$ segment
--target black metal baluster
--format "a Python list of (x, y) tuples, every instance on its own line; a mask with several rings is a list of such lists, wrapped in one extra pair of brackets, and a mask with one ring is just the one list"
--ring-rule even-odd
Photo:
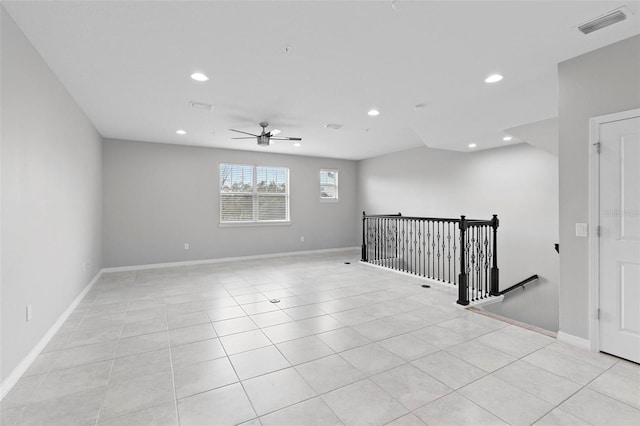
[(422, 267), (420, 275), (425, 276), (426, 276), (426, 272), (424, 268), (424, 262), (427, 257), (425, 251), (425, 244), (424, 239), (425, 235), (424, 230), (424, 220), (420, 220), (420, 224), (422, 227), (422, 242), (421, 240), (422, 248), (422, 256), (420, 256), (422, 259)]
[(490, 288), (489, 281), (489, 266), (488, 251), (490, 234), (488, 226), (485, 225), (484, 230), (484, 289), (483, 298), (489, 295)]
[(388, 235), (386, 226), (387, 224), (387, 218), (381, 218), (380, 222), (381, 222), (382, 241), (381, 252), (381, 265), (386, 267), (387, 263), (386, 248), (387, 248), (388, 240)]
[(476, 251), (475, 253), (476, 245), (475, 241), (476, 235), (475, 235), (477, 228), (472, 226), (471, 231), (471, 242), (470, 240), (471, 248), (471, 262), (470, 264), (471, 268), (470, 273), (472, 277), (472, 287), (471, 285), (472, 290), (470, 299), (471, 301), (475, 300), (476, 290), (476, 272), (475, 268), (476, 258)]
[(480, 285), (481, 287), (480, 263), (481, 265), (480, 252), (480, 233), (481, 227), (477, 225), (476, 230), (476, 239), (475, 243), (476, 247), (476, 263), (475, 267), (476, 281), (476, 289), (475, 300), (477, 300), (481, 290)]
[(446, 223), (443, 219), (442, 224), (442, 281), (448, 281), (445, 279), (446, 273), (444, 267), (445, 257), (444, 253), (447, 246), (444, 241), (445, 240), (444, 231), (444, 224)]
[(457, 272), (456, 267), (458, 262), (457, 253), (457, 245), (459, 242), (459, 233), (457, 237), (456, 234), (456, 227), (454, 222), (453, 229), (454, 233), (453, 242), (453, 259), (454, 259), (453, 263), (453, 267), (454, 271), (453, 273), (454, 281), (454, 285), (455, 283), (455, 279)]
[(420, 239), (420, 234), (419, 223), (417, 219), (414, 219), (413, 222), (413, 261), (413, 273), (417, 275), (420, 271), (420, 253), (418, 249), (418, 239)]
[(431, 245), (432, 257), (431, 274), (434, 279), (437, 279), (436, 268), (436, 257), (435, 248), (436, 230), (435, 221), (432, 221), (432, 234)]

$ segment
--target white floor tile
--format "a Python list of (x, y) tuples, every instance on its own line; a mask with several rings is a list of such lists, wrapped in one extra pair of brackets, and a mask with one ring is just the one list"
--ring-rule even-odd
[(322, 340), (315, 336), (310, 336), (284, 342), (276, 345), (278, 349), (287, 359), (292, 365), (296, 365), (334, 354), (333, 350), (324, 344)]
[(238, 424), (257, 417), (241, 385), (239, 384), (233, 384), (228, 386), (182, 399), (178, 401), (178, 413), (181, 426), (200, 426), (210, 424), (213, 418), (219, 424)]
[(428, 425), (483, 426), (508, 426), (508, 424), (486, 410), (455, 392), (453, 392), (437, 400), (418, 409), (413, 413)]
[(244, 387), (257, 413), (261, 416), (281, 409), (299, 402), (316, 396), (316, 394), (303, 379), (293, 368), (289, 368), (253, 378), (243, 382)]
[(334, 413), (333, 413), (322, 399), (317, 397), (277, 411), (260, 418), (261, 426), (305, 425), (330, 426), (341, 426), (343, 424)]
[(338, 355), (333, 355), (303, 364), (295, 367), (298, 372), (311, 386), (318, 394), (325, 393), (360, 380), (364, 378), (364, 374), (350, 364)]
[(414, 410), (449, 393), (453, 391), (452, 389), (410, 364), (406, 364), (373, 376), (370, 378), (383, 389), (410, 410)]
[(487, 372), (464, 361), (444, 351), (441, 351), (413, 361), (412, 364), (421, 370), (445, 384), (453, 389), (457, 389), (486, 375)]
[(584, 388), (560, 405), (560, 408), (581, 419), (593, 425), (635, 425), (640, 424), (640, 410), (595, 391)]
[(554, 408), (554, 406), (504, 381), (492, 376), (486, 376), (458, 390), (459, 393), (499, 417), (503, 420), (512, 425), (530, 425), (539, 419)]
[(358, 369), (364, 374), (368, 376), (387, 370), (405, 363), (402, 359), (375, 343), (369, 345), (343, 352), (339, 355)]
[(291, 365), (275, 346), (267, 346), (262, 348), (240, 353), (229, 357), (234, 367), (239, 378), (243, 380), (286, 368), (290, 367)]
[(382, 425), (400, 417), (408, 413), (408, 410), (396, 401), (393, 397), (369, 380), (366, 379), (323, 395), (322, 398), (345, 425)]

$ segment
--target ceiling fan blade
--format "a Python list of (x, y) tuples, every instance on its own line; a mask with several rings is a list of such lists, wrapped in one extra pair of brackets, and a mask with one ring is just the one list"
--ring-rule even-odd
[(229, 138), (232, 139), (255, 139), (255, 137), (235, 137), (233, 138)]
[(301, 141), (302, 139), (303, 138), (289, 137), (273, 137), (270, 139), (275, 140), (286, 140), (297, 141)]
[(236, 132), (240, 133), (245, 134), (256, 137), (260, 136), (258, 135), (257, 135), (250, 133), (234, 129), (230, 129), (228, 130)]

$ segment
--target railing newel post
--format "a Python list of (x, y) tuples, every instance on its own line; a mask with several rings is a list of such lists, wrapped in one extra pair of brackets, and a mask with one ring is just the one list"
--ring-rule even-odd
[(367, 212), (363, 211), (362, 224), (362, 246), (361, 261), (366, 262), (368, 261), (367, 256), (366, 235), (366, 213)]
[(497, 230), (499, 226), (499, 221), (498, 217), (495, 213), (492, 218), (493, 238), (493, 252), (491, 274), (491, 290), (490, 294), (493, 296), (500, 296), (499, 285), (499, 271), (497, 263)]
[(466, 260), (466, 250), (465, 243), (467, 226), (468, 226), (465, 216), (462, 215), (459, 223), (460, 235), (460, 272), (458, 282), (458, 299), (457, 303), (465, 306), (469, 304), (468, 295), (468, 280)]

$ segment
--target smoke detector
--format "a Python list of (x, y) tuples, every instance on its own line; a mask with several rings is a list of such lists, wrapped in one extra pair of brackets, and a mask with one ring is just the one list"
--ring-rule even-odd
[(586, 35), (614, 24), (622, 21), (626, 19), (631, 13), (629, 9), (625, 5), (623, 7), (616, 9), (596, 18), (582, 24), (577, 27), (579, 31)]

